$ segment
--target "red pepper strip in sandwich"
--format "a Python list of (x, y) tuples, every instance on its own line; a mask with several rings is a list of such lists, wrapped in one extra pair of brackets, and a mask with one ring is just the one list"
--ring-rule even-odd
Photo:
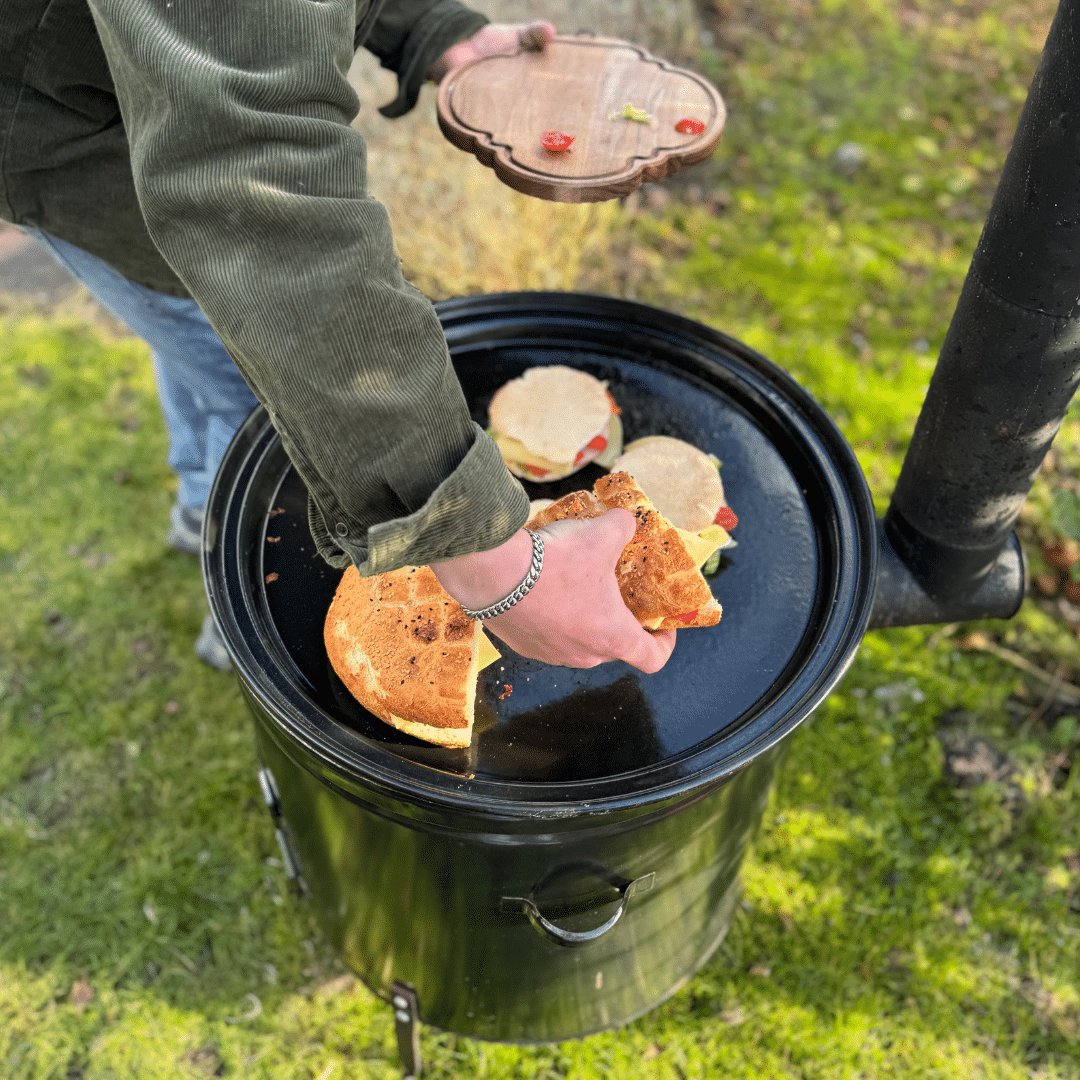
[(687, 624), (694, 621), (698, 616), (700, 610), (695, 610), (680, 614), (674, 617)]
[(720, 508), (715, 517), (714, 522), (722, 527), (725, 531), (729, 531), (736, 527), (738, 523), (738, 518), (728, 505)]
[(591, 440), (582, 451), (578, 452), (574, 460), (574, 465), (579, 464), (583, 459), (585, 455), (585, 450), (590, 449), (596, 450), (600, 454), (606, 449), (608, 442), (607, 438), (602, 435), (598, 435)]

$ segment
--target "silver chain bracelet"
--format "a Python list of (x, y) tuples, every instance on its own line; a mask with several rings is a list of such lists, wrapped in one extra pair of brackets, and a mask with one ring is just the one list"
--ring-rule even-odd
[(526, 596), (536, 583), (543, 567), (544, 557), (544, 539), (539, 533), (528, 530), (532, 543), (532, 558), (527, 575), (513, 591), (501, 600), (483, 609), (473, 610), (462, 608), (464, 614), (473, 620), (484, 620), (495, 617), (507, 611), (521, 601)]

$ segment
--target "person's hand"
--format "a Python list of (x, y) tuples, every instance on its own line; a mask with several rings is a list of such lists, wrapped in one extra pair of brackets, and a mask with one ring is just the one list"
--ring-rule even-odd
[(471, 60), (505, 50), (521, 44), (527, 48), (541, 50), (553, 39), (556, 33), (554, 25), (545, 21), (538, 21), (526, 24), (513, 24), (491, 23), (485, 25), (471, 37), (452, 46), (432, 65), (428, 77), (437, 83), (454, 68)]
[[(545, 541), (544, 566), (538, 581), (522, 601), (500, 616), (485, 621), (485, 626), (520, 655), (556, 665), (587, 668), (618, 658), (650, 674), (664, 667), (675, 645), (676, 633), (673, 629), (650, 634), (637, 621), (623, 602), (614, 573), (615, 563), (636, 529), (632, 514), (616, 508), (595, 519), (556, 521), (539, 530)], [(533, 546), (524, 529), (499, 548), (431, 565), (444, 588), (465, 607), (478, 610), (502, 599), (520, 583), (528, 570)]]

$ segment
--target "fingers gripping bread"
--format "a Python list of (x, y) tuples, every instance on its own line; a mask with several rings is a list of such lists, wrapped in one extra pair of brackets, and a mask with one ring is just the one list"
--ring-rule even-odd
[(616, 566), (616, 575), (624, 601), (639, 622), (653, 629), (679, 628), (715, 625), (720, 619), (722, 611), (678, 531), (652, 504), (627, 473), (611, 473), (597, 481), (593, 492), (581, 491), (569, 494), (538, 513), (528, 524), (528, 528), (540, 528), (556, 520), (597, 517), (611, 509), (622, 508), (633, 514), (636, 520), (635, 533), (624, 549)]
[[(323, 626), (328, 659), (350, 692), (373, 715), (400, 730), (445, 747), (465, 747), (470, 744), (481, 651), (487, 651), (489, 660), (498, 655), (483, 638), (482, 624), (467, 617), (428, 567), (410, 567), (364, 579), (352, 566), (344, 572)], [(623, 599), (638, 621), (652, 629), (715, 625), (722, 613), (678, 529), (663, 517), (626, 473), (614, 473), (599, 479), (592, 492), (580, 491), (568, 495), (537, 513), (528, 524), (534, 529), (565, 518), (595, 518), (614, 508), (625, 509), (635, 516), (635, 533), (620, 555), (615, 571)]]

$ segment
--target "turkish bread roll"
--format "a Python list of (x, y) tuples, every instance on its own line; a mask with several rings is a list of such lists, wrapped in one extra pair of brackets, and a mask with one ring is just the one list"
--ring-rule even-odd
[[(708, 551), (696, 549), (702, 543), (697, 536), (677, 528), (656, 509), (627, 472), (608, 474), (597, 481), (592, 492), (580, 491), (568, 494), (534, 516), (528, 524), (528, 528), (540, 528), (555, 521), (570, 518), (588, 519), (599, 516), (613, 508), (627, 509), (636, 519), (635, 533), (624, 549), (616, 565), (616, 575), (624, 602), (641, 624), (652, 630), (661, 629), (712, 626), (719, 622), (722, 612), (700, 570), (700, 566), (719, 543), (712, 543)], [(720, 544), (727, 539), (727, 534), (719, 530)]]
[(373, 715), (403, 732), (445, 747), (467, 747), (471, 741), (478, 671), (499, 656), (483, 632), (481, 623), (466, 616), (458, 603), (445, 592), (430, 567), (408, 567), (371, 577), (361, 577), (354, 567), (348, 567), (342, 577), (325, 620), (324, 641), (332, 667), (355, 698)]

